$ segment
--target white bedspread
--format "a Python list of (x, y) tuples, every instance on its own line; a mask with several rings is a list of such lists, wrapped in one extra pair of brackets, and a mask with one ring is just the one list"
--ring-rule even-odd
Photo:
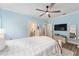
[(44, 36), (40, 36), (38, 37), (30, 37), (21, 39), (7, 40), (6, 39), (6, 43), (8, 46), (8, 50), (4, 52), (1, 54), (0, 55), (11, 56), (46, 56), (57, 55), (61, 55), (60, 52), (60, 50), (57, 42), (54, 40), (48, 37)]

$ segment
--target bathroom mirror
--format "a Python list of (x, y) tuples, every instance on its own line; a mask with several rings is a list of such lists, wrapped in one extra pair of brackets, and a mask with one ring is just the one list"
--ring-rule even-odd
[(29, 21), (28, 24), (28, 31), (29, 29), (28, 33), (29, 31), (28, 35), (31, 36), (35, 36), (35, 32), (37, 27), (37, 25), (35, 21)]

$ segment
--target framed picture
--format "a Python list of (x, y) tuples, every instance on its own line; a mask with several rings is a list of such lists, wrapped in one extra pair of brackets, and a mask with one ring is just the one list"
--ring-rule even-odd
[(76, 34), (77, 36), (76, 32), (77, 28), (76, 30), (76, 25), (70, 25), (69, 32), (70, 38), (75, 38), (76, 40)]

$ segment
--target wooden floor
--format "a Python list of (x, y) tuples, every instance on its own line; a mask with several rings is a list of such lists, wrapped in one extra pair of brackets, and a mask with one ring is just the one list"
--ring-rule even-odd
[(78, 46), (70, 43), (66, 43), (66, 44), (61, 45), (65, 48), (70, 50), (74, 52), (74, 56), (79, 56), (79, 48), (76, 47)]

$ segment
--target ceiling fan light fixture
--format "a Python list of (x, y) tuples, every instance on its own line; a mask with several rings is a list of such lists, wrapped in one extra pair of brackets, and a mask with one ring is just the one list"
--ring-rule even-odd
[(50, 13), (47, 12), (46, 14), (48, 15)]

